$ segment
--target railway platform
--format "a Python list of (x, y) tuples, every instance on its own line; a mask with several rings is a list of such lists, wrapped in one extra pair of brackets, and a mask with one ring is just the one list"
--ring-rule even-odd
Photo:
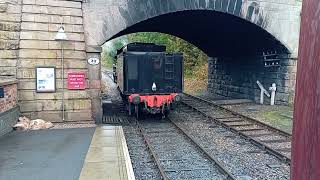
[(77, 179), (85, 180), (106, 179), (133, 180), (135, 179), (129, 154), (127, 148), (125, 137), (121, 126), (105, 126), (101, 126), (86, 128), (76, 128), (56, 129), (22, 132), (12, 132), (5, 136), (0, 138), (0, 179), (21, 180), (19, 179), (30, 180), (42, 179), (51, 180), (79, 180)]
[(125, 138), (123, 131), (121, 126), (100, 126), (96, 128), (96, 129), (91, 142), (81, 173), (79, 180), (98, 180), (102, 179), (119, 180), (133, 180), (135, 179), (131, 162)]

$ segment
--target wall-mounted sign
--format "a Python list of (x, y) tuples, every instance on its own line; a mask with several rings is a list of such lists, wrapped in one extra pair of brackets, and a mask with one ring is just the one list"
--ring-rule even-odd
[(99, 58), (96, 58), (92, 57), (94, 58), (90, 58), (89, 57), (88, 62), (90, 65), (95, 65), (99, 64)]
[(36, 92), (55, 92), (56, 88), (56, 78), (55, 67), (36, 67)]
[(85, 89), (86, 87), (85, 73), (83, 72), (68, 72), (68, 80), (67, 78), (68, 83), (67, 88), (70, 89)]

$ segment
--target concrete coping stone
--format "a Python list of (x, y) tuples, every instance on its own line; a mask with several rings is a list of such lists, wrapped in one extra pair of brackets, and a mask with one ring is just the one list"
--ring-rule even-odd
[(86, 52), (89, 53), (101, 53), (102, 51), (102, 47), (97, 45), (87, 45), (86, 48)]
[(18, 82), (18, 80), (14, 78), (11, 78), (0, 76), (0, 86), (10, 85), (13, 84), (17, 84)]

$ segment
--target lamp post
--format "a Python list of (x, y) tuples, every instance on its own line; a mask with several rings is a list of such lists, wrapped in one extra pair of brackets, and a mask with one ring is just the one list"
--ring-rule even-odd
[(60, 42), (61, 46), (61, 68), (62, 68), (61, 72), (62, 88), (62, 119), (64, 122), (65, 118), (65, 111), (64, 98), (65, 100), (64, 95), (64, 49), (63, 45), (64, 41), (67, 41), (68, 39), (64, 30), (64, 28), (61, 24), (61, 26), (56, 34), (55, 39), (55, 40)]

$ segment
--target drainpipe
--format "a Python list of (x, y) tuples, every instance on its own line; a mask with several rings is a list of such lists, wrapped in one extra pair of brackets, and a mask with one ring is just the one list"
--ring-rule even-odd
[(61, 45), (61, 72), (62, 88), (62, 119), (64, 122), (65, 118), (65, 107), (64, 103), (65, 99), (64, 95), (65, 91), (64, 84), (64, 49), (63, 45), (64, 41), (67, 41), (68, 39), (63, 27), (62, 24), (61, 25), (57, 33), (56, 34), (55, 39), (56, 41), (60, 41)]

